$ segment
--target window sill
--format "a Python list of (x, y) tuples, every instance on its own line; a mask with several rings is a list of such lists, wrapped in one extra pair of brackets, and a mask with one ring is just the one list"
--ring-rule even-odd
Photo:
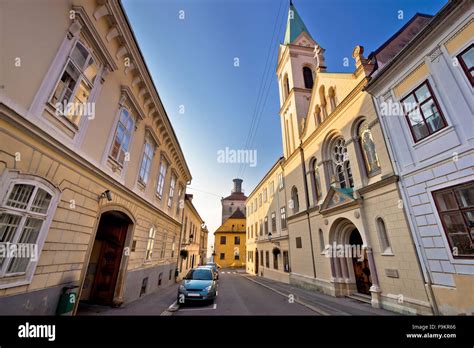
[(451, 125), (449, 125), (445, 127), (418, 141), (413, 143), (413, 148), (416, 149), (429, 143), (436, 140), (441, 137), (446, 133), (452, 131), (454, 127)]
[(384, 251), (386, 252), (382, 252), (381, 255), (382, 256), (395, 256), (395, 254), (391, 251)]

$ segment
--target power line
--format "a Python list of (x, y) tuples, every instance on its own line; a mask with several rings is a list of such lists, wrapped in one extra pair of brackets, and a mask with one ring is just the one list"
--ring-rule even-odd
[[(280, 16), (284, 1), (281, 1), (278, 11), (271, 38), (270, 43), (268, 47), (266, 60), (261, 79), (258, 93), (257, 98), (252, 115), (252, 119), (247, 136), (247, 138), (243, 149), (248, 149), (251, 140), (254, 132), (256, 132), (256, 128), (258, 119), (257, 115), (264, 92), (266, 83), (263, 82), (267, 81), (269, 69), (268, 69), (271, 56), (272, 48), (275, 41), (275, 36), (278, 26), (278, 19)], [(245, 170), (246, 164), (242, 162), (239, 167), (238, 178), (242, 176)]]

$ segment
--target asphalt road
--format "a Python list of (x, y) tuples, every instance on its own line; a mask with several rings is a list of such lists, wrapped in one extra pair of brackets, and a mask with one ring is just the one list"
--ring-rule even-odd
[(245, 278), (243, 273), (223, 270), (220, 274), (218, 285), (218, 295), (213, 305), (192, 304), (188, 305), (180, 305), (178, 310), (172, 313), (172, 315), (182, 316), (183, 315), (318, 315), (318, 313), (283, 296), (273, 291), (251, 281)]

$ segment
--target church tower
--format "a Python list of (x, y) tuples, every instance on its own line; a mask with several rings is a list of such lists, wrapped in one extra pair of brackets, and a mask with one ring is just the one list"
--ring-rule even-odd
[(310, 34), (292, 2), (290, 0), (287, 23), (284, 41), (279, 47), (277, 69), (277, 76), (280, 94), (280, 114), (284, 153), (285, 158), (289, 157), (299, 145), (300, 141), (300, 137), (308, 110), (311, 97), (311, 93), (318, 64), (320, 70), (324, 69), (324, 62), (317, 63), (317, 59), (315, 59), (315, 53), (322, 49), (317, 44)]

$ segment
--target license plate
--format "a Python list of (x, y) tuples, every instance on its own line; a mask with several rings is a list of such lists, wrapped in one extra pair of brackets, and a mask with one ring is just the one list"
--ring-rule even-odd
[(200, 297), (200, 294), (196, 293), (189, 293), (188, 296), (191, 297)]

